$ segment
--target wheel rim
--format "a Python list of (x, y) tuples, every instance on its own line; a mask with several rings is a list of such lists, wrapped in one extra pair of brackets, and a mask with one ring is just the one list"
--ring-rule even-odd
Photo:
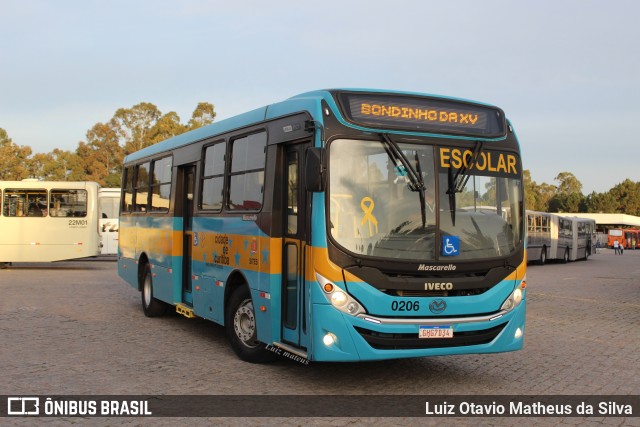
[(246, 347), (253, 348), (258, 345), (256, 338), (256, 324), (252, 301), (248, 298), (240, 304), (234, 315), (233, 324), (235, 333), (238, 338)]
[(541, 263), (544, 264), (546, 260), (546, 250), (543, 250), (541, 254)]
[(152, 297), (152, 293), (151, 280), (149, 276), (150, 275), (146, 275), (144, 281), (143, 289), (144, 301), (146, 308), (150, 305)]

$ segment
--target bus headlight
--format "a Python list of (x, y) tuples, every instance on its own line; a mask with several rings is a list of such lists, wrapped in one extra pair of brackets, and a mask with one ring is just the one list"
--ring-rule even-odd
[(329, 332), (323, 337), (323, 342), (325, 346), (329, 347), (334, 344), (337, 340), (337, 338), (334, 334)]
[(504, 302), (501, 307), (501, 310), (510, 311), (517, 307), (521, 303), (523, 296), (523, 292), (520, 286), (518, 286)]
[(347, 293), (316, 272), (316, 278), (322, 289), (326, 297), (333, 307), (347, 314), (354, 316), (366, 313), (366, 310), (362, 307), (358, 301), (357, 301)]
[(331, 294), (331, 304), (335, 307), (339, 308), (343, 307), (347, 304), (348, 300), (348, 298), (346, 294), (340, 290), (334, 290)]

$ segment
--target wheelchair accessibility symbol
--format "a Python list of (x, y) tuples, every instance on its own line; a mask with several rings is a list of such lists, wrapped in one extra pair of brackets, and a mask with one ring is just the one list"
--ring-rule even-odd
[(459, 236), (442, 236), (442, 256), (455, 256), (459, 255), (459, 251), (460, 241)]

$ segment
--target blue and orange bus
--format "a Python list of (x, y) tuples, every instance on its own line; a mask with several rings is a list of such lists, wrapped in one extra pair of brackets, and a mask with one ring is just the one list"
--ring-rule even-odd
[(162, 316), (169, 308), (189, 317), (200, 317), (225, 326), (235, 353), (246, 362), (264, 362), (281, 353), (303, 361), (355, 361), (518, 350), (523, 347), (526, 291), (525, 218), (520, 150), (516, 136), (501, 108), (469, 101), (414, 93), (346, 89), (309, 92), (185, 133), (141, 150), (125, 157), (120, 220), (118, 274), (141, 293), (142, 307), (146, 316)]

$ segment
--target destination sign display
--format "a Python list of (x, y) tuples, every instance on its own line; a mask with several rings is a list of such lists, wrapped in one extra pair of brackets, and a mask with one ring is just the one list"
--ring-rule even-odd
[(368, 127), (432, 133), (439, 133), (490, 138), (503, 137), (506, 133), (506, 124), (503, 112), (498, 108), (461, 101), (448, 100), (436, 98), (385, 94), (342, 93), (339, 98), (343, 112), (348, 120), (352, 123)]

